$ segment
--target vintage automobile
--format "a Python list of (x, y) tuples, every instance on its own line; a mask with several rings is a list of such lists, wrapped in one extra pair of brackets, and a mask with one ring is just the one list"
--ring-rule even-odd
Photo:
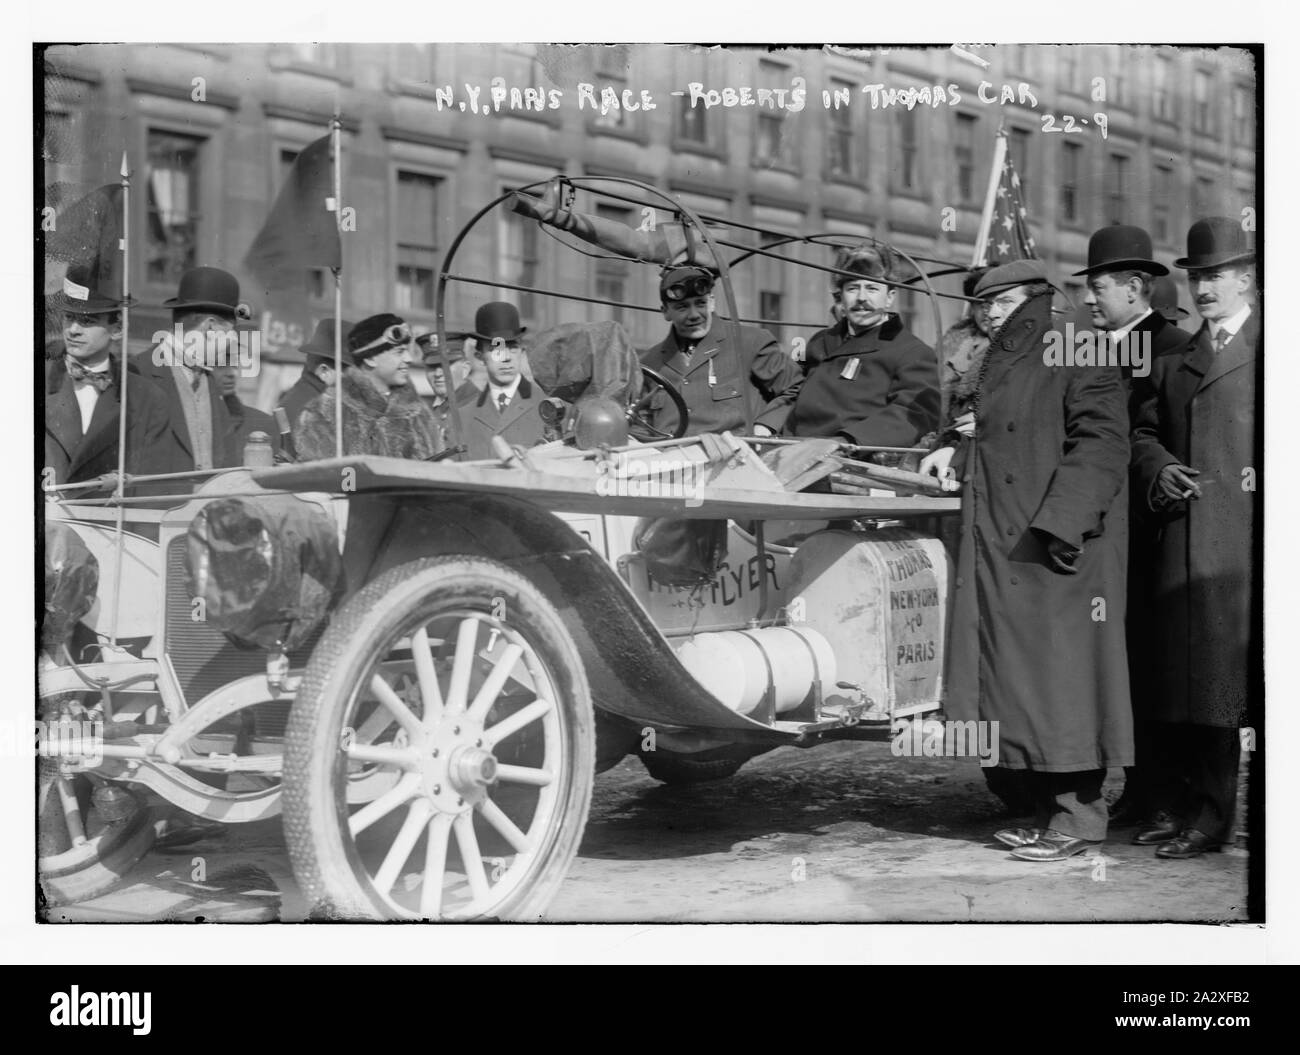
[[(764, 440), (725, 433), (624, 439), (573, 435), (527, 450), (500, 443), (492, 460), (416, 462), (365, 455), (192, 474), (193, 490), (181, 496), (101, 497), (74, 488), (54, 489), (46, 505), (46, 619), (40, 668), (39, 879), (49, 904), (83, 901), (108, 889), (151, 846), (162, 805), (230, 825), (281, 815), (291, 863), (313, 919), (541, 919), (579, 847), (597, 772), (636, 752), (656, 779), (681, 783), (724, 777), (761, 752), (846, 738), (877, 738), (940, 707), (949, 560), (936, 526), (959, 502), (908, 470), (874, 463), (835, 441)], [(718, 259), (730, 319), (739, 320), (722, 246), (691, 211), (663, 198)], [(458, 238), (443, 265), (438, 303), (449, 281)], [(627, 408), (635, 424), (647, 402), (642, 394)], [(616, 193), (659, 194), (637, 183)]]

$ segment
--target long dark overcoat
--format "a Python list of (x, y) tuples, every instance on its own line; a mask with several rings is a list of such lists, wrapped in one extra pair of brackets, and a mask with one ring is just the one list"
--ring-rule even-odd
[[(1032, 298), (1006, 321), (989, 348), (977, 405), (976, 431), (963, 476), (962, 524), (951, 621), (946, 707), (950, 718), (998, 722), (999, 766), (1072, 773), (1133, 763), (1132, 727), (1124, 626), (1128, 443), (1128, 413), (1119, 369), (1112, 367), (1049, 366), (1043, 362), (1044, 336), (1051, 328), (1050, 297)], [(1049, 561), (1042, 531), (1082, 548), (1075, 575), (1056, 572)]]
[(1260, 588), (1252, 560), (1252, 541), (1256, 528), (1257, 479), (1255, 402), (1257, 357), (1260, 335), (1258, 315), (1252, 312), (1237, 334), (1216, 354), (1204, 325), (1183, 349), (1157, 358), (1149, 378), (1135, 381), (1137, 404), (1133, 434), (1134, 481), (1148, 501), (1162, 466), (1176, 462), (1198, 469), (1202, 496), (1159, 514), (1153, 601), (1158, 625), (1157, 654), (1150, 659), (1158, 665), (1160, 691), (1149, 715), (1153, 720), (1230, 727), (1239, 725), (1247, 703), (1252, 591)]

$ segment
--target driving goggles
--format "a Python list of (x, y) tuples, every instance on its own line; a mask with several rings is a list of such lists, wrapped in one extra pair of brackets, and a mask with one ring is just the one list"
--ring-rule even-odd
[(662, 290), (662, 296), (665, 301), (672, 302), (677, 302), (696, 297), (705, 296), (711, 293), (714, 287), (714, 279), (708, 275), (700, 275), (686, 278), (673, 283)]
[(353, 350), (351, 354), (357, 354), (387, 346), (398, 346), (407, 344), (411, 340), (412, 334), (410, 326), (404, 323), (390, 325), (378, 338), (361, 347)]

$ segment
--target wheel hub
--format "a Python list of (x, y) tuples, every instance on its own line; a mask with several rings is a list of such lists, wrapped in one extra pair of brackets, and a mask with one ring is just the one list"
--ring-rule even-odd
[(488, 789), (497, 780), (498, 764), (493, 752), (483, 746), (481, 723), (472, 721), (462, 715), (445, 717), (431, 732), (422, 746), (424, 792), (438, 811), (454, 814), (466, 812), (487, 797)]

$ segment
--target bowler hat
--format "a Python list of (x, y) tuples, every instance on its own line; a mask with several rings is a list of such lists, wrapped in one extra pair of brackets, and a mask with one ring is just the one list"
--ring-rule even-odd
[(1153, 251), (1151, 238), (1145, 230), (1137, 226), (1116, 224), (1098, 229), (1089, 239), (1087, 267), (1073, 273), (1076, 277), (1100, 272), (1135, 270), (1157, 276), (1168, 275), (1168, 269), (1152, 259)]
[(1255, 252), (1254, 241), (1243, 228), (1240, 221), (1225, 217), (1211, 217), (1196, 221), (1189, 229), (1187, 237), (1187, 256), (1174, 261), (1174, 267), (1187, 270), (1212, 268), (1235, 262), (1253, 259)]
[(198, 310), (207, 310), (226, 315), (234, 319), (249, 319), (252, 315), (248, 305), (239, 300), (239, 281), (230, 273), (217, 268), (203, 266), (189, 269), (181, 276), (176, 297), (164, 301), (163, 306), (172, 309), (173, 313)]
[[(123, 305), (120, 295), (112, 296), (99, 288), (98, 276), (94, 269), (84, 266), (73, 266), (68, 269), (62, 281), (62, 288), (51, 298), (51, 307), (66, 313), (90, 315), (109, 314), (120, 311)], [(127, 303), (131, 303), (133, 298), (128, 298)]]
[(520, 318), (517, 308), (510, 303), (497, 301), (482, 305), (476, 312), (473, 336), (475, 339), (490, 342), (496, 339), (516, 340), (526, 331), (526, 327), (520, 325)]
[[(335, 353), (334, 328), (335, 320), (331, 317), (318, 322), (315, 331), (310, 339), (299, 347), (305, 358), (332, 361)], [(354, 324), (347, 320), (342, 320), (342, 347), (347, 350), (349, 336)]]
[(999, 292), (1025, 284), (1048, 281), (1045, 265), (1041, 260), (1024, 258), (1016, 260), (993, 268), (984, 274), (975, 287), (974, 296), (983, 298)]
[(1155, 279), (1151, 300), (1151, 307), (1168, 321), (1172, 323), (1189, 317), (1189, 311), (1179, 306), (1177, 283), (1169, 276), (1162, 276)]

